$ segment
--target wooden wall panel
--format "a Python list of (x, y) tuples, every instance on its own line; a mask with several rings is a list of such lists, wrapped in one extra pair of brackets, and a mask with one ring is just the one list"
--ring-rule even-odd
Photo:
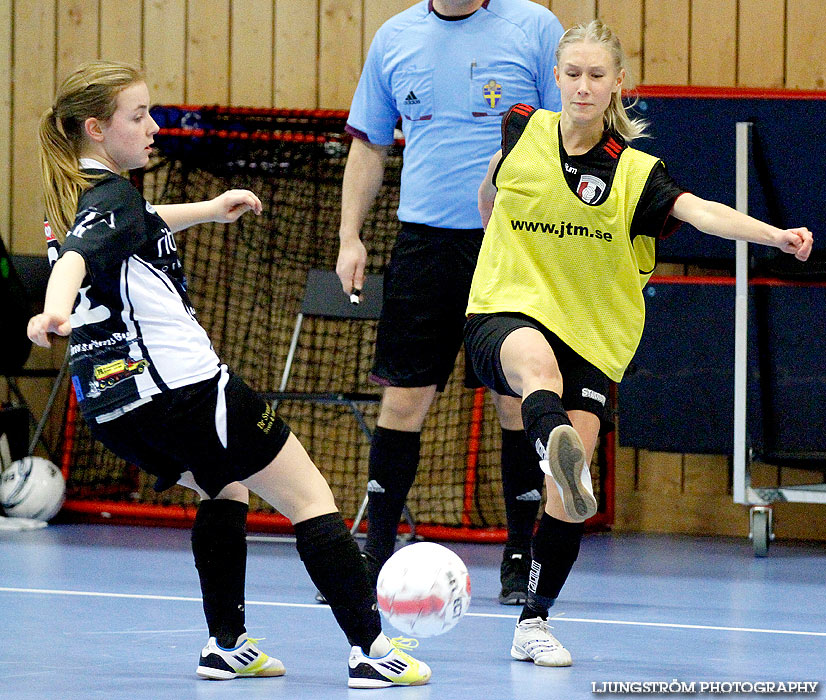
[(12, 247), (16, 253), (43, 253), (43, 232), (42, 225), (43, 207), (39, 177), (39, 166), (36, 154), (36, 136), (40, 115), (52, 103), (54, 90), (56, 16), (54, 3), (27, 2), (14, 4), (14, 56), (12, 98), (13, 102), (11, 171), (12, 189), (11, 197)]
[(589, 21), (597, 16), (597, 5), (596, 0), (551, 0), (549, 7), (559, 20), (565, 29), (567, 29), (576, 24)]
[(362, 35), (362, 9), (360, 0), (321, 0), (319, 20), (320, 53), (319, 62), (319, 107), (331, 109), (348, 109), (363, 65), (361, 53)]
[(185, 101), (186, 37), (186, 0), (145, 0), (143, 28), (144, 64), (146, 68), (150, 98), (153, 103), (179, 104)]
[(785, 0), (739, 0), (737, 58), (737, 85), (751, 87), (782, 88), (784, 84), (785, 58)]
[(637, 491), (661, 495), (670, 495), (682, 493), (682, 480), (683, 456), (679, 454), (654, 452), (647, 450), (638, 450)]
[(0, 4), (0, 174), (2, 178), (0, 185), (0, 235), (8, 249), (11, 244), (11, 232), (10, 207), (12, 178), (7, 176), (12, 172), (11, 162), (12, 104), (11, 100), (12, 90), (12, 49), (13, 45), (12, 26), (12, 8), (9, 0), (3, 0)]
[(274, 102), (273, 95), (274, 41), (274, 6), (272, 0), (231, 0), (231, 35), (230, 60), (229, 103), (233, 105), (271, 107)]
[(794, 0), (787, 3), (787, 33), (786, 44), (788, 48), (786, 71), (786, 87), (804, 89), (826, 89), (826, 55), (823, 48), (826, 43), (826, 24), (823, 20), (824, 16), (824, 7), (821, 0)]
[(319, 106), (318, 93), (318, 65), (319, 61), (318, 32), (318, 6), (316, 1), (294, 0), (275, 0), (275, 33), (274, 106), (281, 108), (315, 108)]
[(362, 65), (366, 58), (369, 47), (376, 32), (383, 23), (391, 17), (414, 5), (419, 0), (364, 0), (364, 9), (362, 39)]
[(186, 27), (186, 82), (185, 101), (190, 104), (227, 104), (229, 100), (229, 37), (230, 25), (229, 0), (199, 0), (188, 3)]
[(81, 63), (98, 58), (99, 54), (99, 9), (97, 3), (91, 3), (86, 0), (57, 0), (57, 27), (56, 36), (57, 44), (56, 83), (58, 84)]
[(642, 82), (643, 22), (643, 0), (599, 0), (598, 7), (599, 16), (618, 36), (626, 56), (630, 81), (626, 79), (626, 87), (632, 87)]
[(134, 0), (100, 0), (100, 47), (99, 54), (102, 59), (129, 63), (135, 65), (141, 64), (143, 60), (142, 33), (142, 25), (144, 13), (142, 3)]
[(646, 0), (645, 15), (643, 57), (643, 81), (648, 84), (689, 84), (689, 45), (688, 38), (689, 16), (689, 0), (669, 0), (669, 2), (658, 2), (654, 0)]
[(737, 80), (737, 59), (736, 55), (737, 31), (737, 0), (692, 0), (691, 7), (690, 40), (690, 80), (693, 85), (726, 86), (735, 85)]

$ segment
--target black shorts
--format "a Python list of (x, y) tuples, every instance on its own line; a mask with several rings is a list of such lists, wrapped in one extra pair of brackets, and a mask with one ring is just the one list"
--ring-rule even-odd
[[(386, 386), (419, 387), (436, 385), (441, 392), (447, 383), (462, 345), (464, 324), (469, 291), (483, 235), (483, 229), (445, 229), (403, 222), (401, 231), (395, 243), (385, 272), (382, 314), (378, 325), (375, 357), (370, 379), (377, 383)], [(472, 388), (481, 386), (466, 357), (465, 366), (465, 387)]]
[(150, 401), (108, 422), (87, 421), (92, 435), (119, 456), (158, 477), (158, 490), (175, 484), (183, 472), (191, 471), (199, 487), (213, 498), (228, 484), (251, 476), (269, 464), (281, 450), (290, 433), (288, 426), (278, 417), (268, 403), (236, 376), (223, 369), (214, 378), (155, 395)]
[(516, 313), (497, 313), (493, 314), (474, 314), (468, 318), (465, 327), (465, 347), (477, 375), (485, 386), (500, 394), (521, 398), (507, 383), (500, 361), (500, 349), (507, 336), (513, 331), (523, 327), (533, 328), (541, 332), (554, 352), (563, 380), (562, 404), (566, 410), (582, 410), (596, 415), (600, 420), (602, 435), (614, 429), (609, 402), (611, 380), (600, 370), (579, 355), (545, 327), (530, 317)]

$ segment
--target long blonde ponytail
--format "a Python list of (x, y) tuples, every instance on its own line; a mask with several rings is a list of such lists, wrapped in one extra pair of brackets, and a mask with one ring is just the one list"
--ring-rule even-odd
[[(609, 26), (597, 18), (587, 23), (579, 24), (568, 29), (561, 38), (556, 50), (557, 65), (559, 65), (561, 53), (566, 47), (572, 44), (587, 41), (604, 45), (610, 53), (614, 63), (614, 68), (617, 73), (624, 69), (626, 73), (626, 83), (630, 83), (629, 72), (625, 55), (619, 39)], [(634, 139), (647, 136), (645, 131), (647, 124), (644, 120), (632, 118), (628, 115), (626, 106), (622, 101), (621, 91), (612, 94), (611, 101), (604, 114), (604, 120), (605, 128), (616, 132), (629, 142)]]
[(62, 241), (73, 224), (80, 194), (91, 185), (92, 179), (80, 170), (78, 158), (84, 142), (84, 123), (90, 116), (106, 122), (115, 111), (117, 94), (126, 87), (144, 80), (142, 70), (126, 64), (103, 61), (93, 61), (81, 65), (64, 80), (57, 92), (54, 104), (41, 114), (38, 131), (39, 158), (47, 218), (55, 235)]

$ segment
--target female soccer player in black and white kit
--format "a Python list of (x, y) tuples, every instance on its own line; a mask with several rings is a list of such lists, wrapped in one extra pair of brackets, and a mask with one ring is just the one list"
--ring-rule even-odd
[(643, 288), (654, 268), (655, 241), (684, 221), (709, 234), (774, 246), (805, 261), (812, 247), (812, 234), (805, 228), (782, 230), (682, 190), (670, 179), (661, 160), (626, 145), (644, 132), (644, 124), (629, 118), (620, 99), (626, 64), (618, 38), (600, 20), (569, 29), (559, 41), (554, 71), (563, 102), (560, 114), (516, 104), (503, 118), (501, 151), (494, 156), (479, 191), (479, 206), (486, 229), (469, 296), (465, 343), (479, 378), (494, 391), (521, 398), (524, 428), (546, 474), (547, 505), (532, 543), (532, 562), (527, 601), (514, 632), (511, 657), (544, 666), (570, 666), (571, 655), (550, 632), (546, 618), (578, 555), (584, 520), (597, 511), (588, 467), (600, 430), (611, 430), (606, 407), (610, 381), (620, 381), (637, 348), (644, 322)]
[(66, 232), (50, 277), (43, 313), (30, 319), (27, 335), (38, 345), (49, 346), (49, 334), (70, 335), (70, 380), (92, 435), (122, 457), (146, 469), (167, 486), (179, 482), (197, 491), (203, 499), (193, 528), (192, 545), (202, 589), (210, 638), (201, 655), (197, 675), (212, 679), (283, 675), (284, 665), (259, 650), (244, 628), (243, 599), (246, 552), (244, 534), (249, 488), (293, 521), (299, 553), (315, 585), (326, 597), (351, 646), (348, 685), (359, 688), (422, 684), (430, 679), (430, 668), (401, 649), (412, 643), (385, 637), (364, 562), (338, 511), (328, 485), (294, 435), (264, 400), (221, 364), (190, 306), (173, 233), (200, 222), (233, 222), (246, 212), (261, 213), (261, 202), (252, 192), (232, 189), (209, 201), (152, 207), (119, 172), (146, 166), (157, 127), (149, 112), (149, 95), (142, 73), (127, 65), (96, 61), (79, 67), (60, 87), (54, 105), (41, 117), (39, 143), (48, 219), (54, 232)]

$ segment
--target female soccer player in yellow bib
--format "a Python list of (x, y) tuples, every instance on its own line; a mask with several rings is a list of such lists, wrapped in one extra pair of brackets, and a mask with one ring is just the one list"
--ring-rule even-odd
[(600, 431), (611, 431), (606, 404), (611, 380), (619, 383), (637, 348), (644, 325), (643, 289), (653, 269), (655, 241), (673, 231), (682, 220), (709, 234), (773, 246), (806, 261), (811, 250), (812, 234), (805, 228), (781, 230), (724, 206), (685, 192), (669, 177), (662, 161), (626, 145), (644, 133), (645, 124), (628, 117), (620, 95), (627, 72), (619, 39), (598, 19), (569, 29), (559, 42), (554, 71), (563, 102), (560, 114), (517, 104), (503, 117), (501, 150), (492, 159), (479, 192), (479, 206), (486, 229), (469, 296), (465, 343), (478, 376), (493, 392), (521, 397), (524, 427), (546, 474), (547, 504), (532, 544), (532, 562), (527, 601), (514, 634), (511, 657), (545, 666), (570, 666), (571, 655), (548, 630), (547, 615), (578, 555), (584, 521), (597, 511), (588, 465)]

